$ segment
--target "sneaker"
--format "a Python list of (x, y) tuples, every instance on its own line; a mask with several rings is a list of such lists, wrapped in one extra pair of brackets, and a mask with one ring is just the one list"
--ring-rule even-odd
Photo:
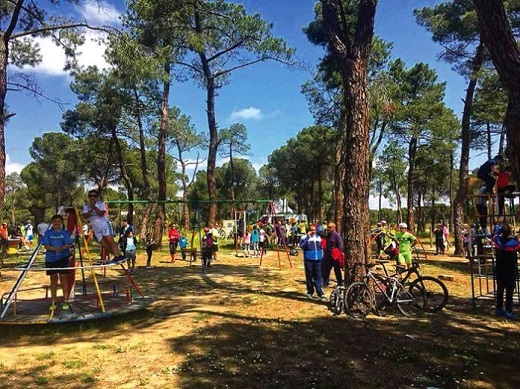
[(314, 299), (313, 295), (308, 293), (308, 294), (305, 295), (309, 298), (309, 299), (314, 300)]
[(328, 301), (328, 298), (324, 295), (320, 295), (318, 298), (319, 301)]
[(119, 256), (115, 257), (108, 263), (115, 264), (120, 264), (126, 261), (126, 259), (124, 255)]
[(155, 268), (152, 266), (146, 266), (146, 269), (149, 270)]
[(495, 314), (497, 316), (502, 317), (506, 317), (506, 313), (507, 314), (505, 310), (501, 309), (496, 309)]
[(67, 303), (63, 303), (62, 308), (62, 310), (70, 310), (70, 305)]
[(504, 316), (505, 316), (506, 319), (513, 320), (515, 319), (515, 316), (513, 312), (508, 312), (506, 311)]

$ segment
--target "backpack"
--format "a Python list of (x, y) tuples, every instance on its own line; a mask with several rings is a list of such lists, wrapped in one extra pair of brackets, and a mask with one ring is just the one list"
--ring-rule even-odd
[(394, 259), (398, 256), (399, 252), (399, 245), (397, 241), (393, 240), (384, 248), (383, 252), (388, 255), (389, 255), (390, 258)]
[(203, 250), (204, 249), (211, 249), (213, 246), (213, 239), (210, 237), (205, 237), (202, 243)]

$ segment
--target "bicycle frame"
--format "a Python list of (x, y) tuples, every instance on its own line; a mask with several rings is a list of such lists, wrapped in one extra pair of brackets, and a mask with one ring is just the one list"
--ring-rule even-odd
[[(368, 268), (366, 276), (364, 278), (364, 282), (368, 285), (371, 280), (374, 288), (384, 295), (387, 302), (393, 304), (391, 303), (397, 302), (397, 294), (399, 290), (405, 289), (403, 284), (399, 281), (398, 277), (398, 273), (392, 276), (388, 275), (384, 276)], [(413, 301), (413, 297), (409, 300), (404, 300), (399, 302), (408, 302)]]

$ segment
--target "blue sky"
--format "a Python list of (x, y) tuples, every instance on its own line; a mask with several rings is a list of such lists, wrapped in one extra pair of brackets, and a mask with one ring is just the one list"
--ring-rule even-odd
[[(309, 112), (305, 98), (300, 92), (301, 84), (312, 77), (310, 71), (288, 69), (274, 63), (264, 63), (233, 73), (230, 84), (219, 90), (216, 102), (217, 121), (220, 127), (226, 127), (238, 121), (247, 127), (252, 150), (251, 161), (256, 168), (266, 163), (268, 155), (274, 150), (284, 145), (289, 138), (293, 137), (303, 128), (313, 124), (313, 118)], [(416, 24), (412, 12), (414, 8), (434, 5), (440, 1), (385, 0), (379, 2), (376, 20), (376, 34), (394, 44), (393, 57), (400, 57), (410, 66), (418, 62), (426, 62), (438, 72), (439, 80), (447, 82), (446, 104), (459, 116), (462, 109), (461, 99), (465, 89), (465, 80), (436, 59), (441, 47), (432, 42), (426, 30)], [(36, 100), (23, 94), (10, 93), (6, 99), (10, 109), (18, 114), (9, 121), (6, 131), (7, 172), (18, 171), (31, 160), (29, 149), (34, 138), (50, 131), (60, 131), (62, 108), (43, 99)], [(309, 64), (311, 71), (323, 54), (322, 48), (311, 45), (302, 32), (302, 27), (313, 21), (315, 0), (238, 0), (251, 12), (259, 12), (265, 20), (274, 23), (273, 33), (277, 36), (283, 37), (289, 45), (297, 48), (297, 57)], [(60, 70), (63, 64), (59, 61), (59, 54), (50, 46), (43, 43), (44, 64), (31, 70), (48, 96), (60, 99), (66, 104), (65, 108), (73, 108), (75, 100), (69, 89), (70, 79)], [(204, 91), (191, 81), (172, 86), (171, 104), (180, 107), (184, 113), (190, 116), (198, 131), (207, 131)], [(123, 1), (108, 1), (103, 12), (99, 14), (91, 1), (79, 8), (82, 16), (93, 22), (114, 23), (113, 15), (124, 11)], [(82, 60), (85, 64), (100, 63), (102, 59), (101, 50), (92, 45), (81, 50), (85, 53)], [(472, 169), (477, 163), (470, 163)]]

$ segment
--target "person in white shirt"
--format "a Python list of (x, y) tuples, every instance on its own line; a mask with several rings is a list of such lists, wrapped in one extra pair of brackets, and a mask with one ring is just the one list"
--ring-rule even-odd
[(114, 256), (111, 263), (121, 263), (126, 260), (125, 256), (121, 254), (120, 250), (114, 239), (114, 234), (112, 226), (107, 217), (105, 204), (99, 200), (99, 193), (95, 190), (90, 190), (88, 193), (88, 204), (83, 206), (82, 217), (89, 220), (92, 230), (97, 241), (101, 243), (108, 253)]

